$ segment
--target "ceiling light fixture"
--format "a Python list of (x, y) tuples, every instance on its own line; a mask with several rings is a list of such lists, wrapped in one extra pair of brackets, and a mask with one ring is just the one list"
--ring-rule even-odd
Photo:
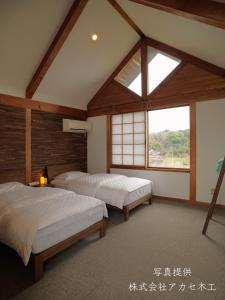
[(95, 33), (94, 35), (93, 33), (91, 37), (93, 41), (96, 41), (98, 39), (98, 35)]

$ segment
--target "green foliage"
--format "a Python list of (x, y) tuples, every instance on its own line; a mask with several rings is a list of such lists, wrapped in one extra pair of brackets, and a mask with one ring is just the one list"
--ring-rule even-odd
[(189, 156), (190, 150), (190, 131), (188, 128), (187, 130), (173, 131), (167, 130), (160, 132), (155, 133), (151, 133), (149, 136), (149, 150), (152, 151), (156, 152), (161, 156), (167, 157), (169, 156), (173, 156), (178, 158), (182, 158), (188, 156)]

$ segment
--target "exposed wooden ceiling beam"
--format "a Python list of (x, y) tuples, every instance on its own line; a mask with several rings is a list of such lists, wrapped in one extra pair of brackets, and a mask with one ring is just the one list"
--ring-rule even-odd
[(108, 1), (115, 9), (124, 19), (137, 33), (141, 37), (145, 36), (144, 35), (144, 34), (141, 30), (129, 16), (117, 2), (116, 0), (108, 0)]
[(85, 7), (88, 1), (89, 0), (75, 0), (73, 4), (61, 26), (50, 46), (47, 51), (35, 73), (26, 90), (26, 97), (31, 99), (40, 84), (47, 71), (51, 65), (64, 43), (69, 34), (73, 28), (78, 19)]
[(0, 105), (4, 105), (23, 108), (28, 109), (42, 111), (54, 113), (62, 114), (70, 116), (79, 120), (86, 120), (86, 116), (87, 112), (84, 110), (53, 104), (40, 101), (34, 100), (3, 94), (0, 93)]
[(225, 29), (225, 4), (213, 1), (207, 0), (188, 0), (190, 1), (184, 0), (128, 0), (130, 1), (147, 6), (168, 12), (173, 14), (192, 19), (214, 26)]

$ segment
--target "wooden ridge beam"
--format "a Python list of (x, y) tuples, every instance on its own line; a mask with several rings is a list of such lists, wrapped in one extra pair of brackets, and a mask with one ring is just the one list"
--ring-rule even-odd
[(167, 12), (172, 13), (176, 15), (199, 21), (206, 24), (220, 28), (225, 29), (225, 4), (223, 3), (213, 1), (209, 0), (188, 0), (190, 1), (184, 0), (128, 0), (142, 5), (143, 5), (157, 9)]
[(142, 31), (137, 25), (129, 16), (117, 2), (116, 0), (108, 0), (108, 1), (115, 9), (124, 19), (137, 33), (141, 38), (142, 36), (143, 38), (144, 34)]
[(80, 120), (86, 120), (86, 118), (87, 112), (84, 110), (72, 108), (64, 106), (58, 105), (53, 104), (35, 100), (32, 100), (24, 98), (14, 96), (3, 94), (0, 93), (0, 103), (1, 105), (5, 105), (27, 109), (37, 110), (42, 111), (56, 113), (60, 114), (64, 114)]
[(37, 89), (48, 70), (57, 55), (74, 26), (85, 7), (88, 1), (89, 0), (75, 0), (72, 6), (62, 24), (50, 46), (47, 51), (35, 73), (28, 86), (27, 85), (26, 93), (26, 97), (31, 99)]

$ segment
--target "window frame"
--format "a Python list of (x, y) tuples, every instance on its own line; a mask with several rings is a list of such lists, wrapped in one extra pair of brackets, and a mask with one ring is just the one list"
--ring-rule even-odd
[[(181, 105), (177, 106), (169, 107), (157, 108), (151, 109), (146, 112), (147, 113), (146, 126), (147, 127), (146, 130), (147, 137), (146, 138), (146, 145), (147, 151), (149, 144), (149, 126), (148, 128), (149, 120), (149, 116), (148, 112), (151, 111), (159, 110), (176, 108), (181, 107), (189, 107), (189, 121), (190, 139), (190, 161), (191, 159), (191, 109), (190, 105)], [(146, 161), (146, 169), (154, 171), (161, 171), (174, 172), (178, 172), (189, 173), (190, 171), (190, 166), (189, 164), (189, 168), (183, 168), (165, 167), (153, 167), (149, 165), (149, 154), (148, 156), (146, 151), (147, 158), (146, 156), (147, 163)]]
[[(191, 105), (189, 104), (180, 104), (182, 105), (170, 106), (156, 107), (151, 109), (145, 110), (139, 110), (145, 112), (145, 165), (143, 166), (125, 165), (112, 164), (112, 115), (109, 115), (107, 125), (108, 123), (108, 131), (107, 138), (108, 136), (107, 164), (107, 168), (108, 172), (109, 172), (111, 168), (116, 169), (124, 169), (152, 171), (166, 172), (191, 173), (191, 170), (192, 158), (194, 154), (193, 147), (192, 138), (193, 140), (192, 135), (194, 135), (197, 133), (193, 132), (193, 123), (192, 125), (193, 119)], [(190, 107), (189, 108), (189, 120), (190, 128), (189, 126), (190, 134), (190, 164), (189, 168), (157, 167), (153, 167), (149, 166), (149, 155), (146, 153), (149, 151), (147, 151), (149, 143), (148, 120), (148, 112), (150, 111), (166, 109), (173, 108), (181, 107), (185, 107), (186, 106)], [(122, 112), (120, 113), (116, 113), (119, 114), (123, 114), (128, 112)], [(132, 113), (136, 112), (137, 111), (132, 111)]]

